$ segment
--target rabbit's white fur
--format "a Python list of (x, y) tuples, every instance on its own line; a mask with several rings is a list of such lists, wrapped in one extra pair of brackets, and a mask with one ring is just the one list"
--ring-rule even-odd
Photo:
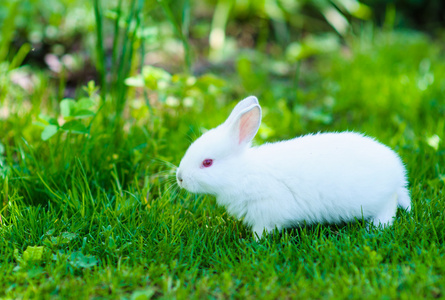
[[(410, 210), (410, 197), (407, 189), (406, 170), (399, 156), (389, 148), (373, 139), (358, 133), (351, 132), (310, 134), (285, 141), (265, 144), (257, 147), (251, 147), (251, 142), (259, 127), (261, 120), (261, 109), (256, 98), (251, 96), (238, 103), (225, 123), (205, 133), (190, 146), (182, 160), (177, 171), (177, 180), (179, 185), (191, 192), (215, 195), (219, 204), (225, 206), (229, 213), (243, 219), (260, 238), (264, 231), (293, 227), (301, 224), (346, 222), (364, 218), (376, 224), (391, 225), (398, 206)], [(205, 159), (213, 159), (213, 164), (206, 168), (202, 164)]]

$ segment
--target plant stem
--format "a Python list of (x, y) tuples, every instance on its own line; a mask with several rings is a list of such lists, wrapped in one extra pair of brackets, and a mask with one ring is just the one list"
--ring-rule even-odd
[(97, 54), (97, 67), (99, 74), (102, 88), (101, 89), (101, 97), (102, 101), (105, 101), (107, 90), (106, 75), (105, 52), (103, 41), (103, 23), (99, 0), (94, 0), (94, 7), (96, 26), (96, 30), (97, 48), (96, 46)]

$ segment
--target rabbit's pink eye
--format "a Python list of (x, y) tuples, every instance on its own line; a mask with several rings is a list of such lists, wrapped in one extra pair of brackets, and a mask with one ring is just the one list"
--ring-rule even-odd
[(205, 159), (202, 163), (202, 167), (206, 167), (205, 168), (209, 167), (213, 164), (213, 160), (211, 159)]

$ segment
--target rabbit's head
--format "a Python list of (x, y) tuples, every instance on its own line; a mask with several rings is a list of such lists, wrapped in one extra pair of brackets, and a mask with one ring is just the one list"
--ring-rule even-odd
[(217, 127), (208, 131), (199, 138), (189, 147), (181, 161), (176, 173), (177, 181), (180, 187), (195, 193), (204, 193), (216, 195), (226, 186), (227, 181), (232, 181), (237, 179), (233, 178), (233, 170), (238, 168), (243, 163), (242, 158), (243, 151), (250, 147), (253, 138), (257, 132), (261, 121), (261, 109), (256, 97), (250, 96), (237, 104), (230, 115), (224, 123)]

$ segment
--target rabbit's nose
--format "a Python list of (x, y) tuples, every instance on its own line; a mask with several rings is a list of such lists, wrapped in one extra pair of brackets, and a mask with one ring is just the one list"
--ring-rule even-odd
[(177, 173), (177, 179), (179, 183), (182, 183), (183, 181), (181, 169), (180, 171), (178, 168)]

